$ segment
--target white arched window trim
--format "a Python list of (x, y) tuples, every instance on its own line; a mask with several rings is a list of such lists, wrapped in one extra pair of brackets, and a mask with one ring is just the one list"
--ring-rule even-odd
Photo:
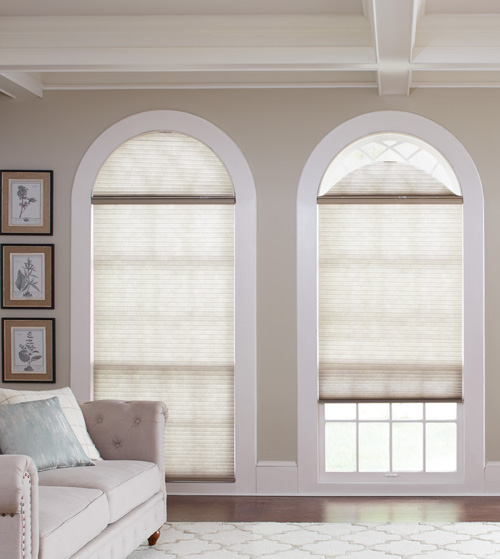
[(92, 396), (92, 371), (93, 359), (91, 330), (92, 324), (91, 245), (92, 241), (91, 198), (93, 186), (102, 165), (115, 149), (134, 136), (155, 130), (170, 130), (190, 135), (208, 145), (225, 165), (233, 182), (237, 202), (235, 207), (235, 445), (236, 482), (231, 484), (191, 483), (166, 484), (170, 493), (207, 493), (222, 494), (255, 493), (256, 438), (256, 196), (252, 173), (242, 153), (229, 136), (208, 121), (191, 114), (167, 110), (157, 110), (137, 114), (121, 120), (102, 133), (92, 144), (84, 156), (76, 172), (72, 193), (71, 214), (71, 363), (70, 385), (78, 400), (90, 400)]
[[(297, 202), (297, 273), (298, 371), (298, 492), (312, 494), (438, 494), (483, 493), (484, 465), (484, 247), (482, 186), (477, 170), (469, 154), (458, 140), (443, 127), (424, 117), (411, 113), (395, 111), (380, 111), (359, 116), (340, 125), (320, 142), (309, 157), (300, 179)], [(319, 481), (319, 429), (317, 381), (317, 194), (322, 177), (329, 164), (346, 146), (365, 136), (385, 132), (399, 132), (420, 138), (435, 147), (450, 163), (462, 187), (464, 202), (463, 226), (464, 234), (463, 262), (464, 268), (464, 460), (465, 468), (463, 482), (436, 486), (424, 483), (399, 485), (389, 483), (339, 484)]]

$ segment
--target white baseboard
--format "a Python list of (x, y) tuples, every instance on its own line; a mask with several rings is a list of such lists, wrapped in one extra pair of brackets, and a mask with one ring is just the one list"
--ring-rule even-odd
[(297, 463), (292, 461), (258, 461), (256, 468), (257, 494), (274, 495), (296, 495), (298, 492), (297, 467)]
[(484, 490), (485, 494), (500, 494), (500, 461), (488, 461), (485, 467)]

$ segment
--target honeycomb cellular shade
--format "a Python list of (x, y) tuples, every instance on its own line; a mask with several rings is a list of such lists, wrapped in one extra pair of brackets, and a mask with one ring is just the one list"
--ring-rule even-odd
[[(166, 476), (168, 481), (234, 481), (234, 205), (194, 203), (170, 204), (167, 196), (189, 196), (202, 192), (217, 196), (233, 196), (231, 180), (219, 159), (202, 143), (184, 135), (155, 132), (131, 139), (112, 154), (112, 168), (119, 171), (115, 177), (106, 162), (96, 184), (100, 195), (135, 193), (161, 196), (162, 202), (120, 204), (119, 200), (93, 206), (94, 356), (94, 398), (99, 399), (109, 398), (163, 400), (169, 409), (165, 443)], [(147, 158), (140, 184), (132, 183), (120, 166), (129, 169), (131, 153), (135, 162)], [(173, 136), (179, 136), (173, 143), (175, 150), (166, 157), (165, 137), (169, 143)], [(202, 172), (205, 165), (208, 170), (205, 178)]]
[(207, 145), (188, 135), (177, 132), (157, 131), (139, 135), (127, 141), (114, 151), (102, 166), (93, 189), (93, 197), (108, 196), (208, 196), (234, 197), (233, 185), (227, 170), (219, 158)]
[[(319, 286), (318, 309), (319, 401), (391, 401), (462, 400), (462, 311), (462, 195), (451, 177), (442, 183), (428, 170), (413, 166), (410, 161), (380, 161), (380, 157), (341, 175), (336, 183), (323, 188), (324, 195), (318, 197), (318, 252)], [(392, 154), (404, 143), (405, 154), (415, 154), (423, 148), (419, 142), (412, 151), (410, 138), (382, 135), (365, 139), (371, 145), (369, 153), (377, 153), (373, 145)], [(355, 151), (346, 152), (349, 157), (367, 162), (360, 141)], [(429, 152), (436, 163), (443, 170), (444, 164), (435, 153)], [(336, 160), (330, 165), (344, 168), (350, 166)], [(421, 154), (421, 162), (427, 159)]]

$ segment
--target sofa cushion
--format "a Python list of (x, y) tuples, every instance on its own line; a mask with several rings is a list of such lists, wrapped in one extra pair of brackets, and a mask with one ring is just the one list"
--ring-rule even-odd
[(39, 391), (29, 390), (17, 390), (0, 388), (0, 404), (16, 404), (22, 402), (46, 399), (54, 397), (58, 398), (61, 408), (83, 449), (87, 456), (92, 460), (100, 460), (101, 458), (99, 453), (88, 433), (82, 411), (69, 386), (61, 389)]
[(80, 487), (98, 489), (104, 492), (108, 500), (110, 513), (109, 523), (114, 522), (161, 490), (161, 477), (157, 466), (151, 462), (120, 460), (103, 460), (96, 463), (95, 467), (89, 468), (81, 467), (40, 472), (39, 477), (39, 485), (44, 486)]
[(0, 407), (0, 451), (4, 454), (13, 454), (30, 456), (36, 464), (38, 470), (93, 465), (83, 450), (61, 409), (58, 398), (54, 397), (49, 399), (24, 402)]
[(66, 487), (54, 487), (44, 486), (39, 488), (39, 496), (40, 542), (39, 559), (67, 559), (102, 532), (108, 524), (109, 518), (109, 508), (107, 498), (101, 490), (93, 489)]

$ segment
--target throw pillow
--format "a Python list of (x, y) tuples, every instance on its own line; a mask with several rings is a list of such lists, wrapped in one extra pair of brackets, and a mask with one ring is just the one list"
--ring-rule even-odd
[(61, 409), (58, 398), (52, 398), (15, 404), (0, 407), (0, 453), (5, 454), (17, 454), (30, 456), (34, 461), (39, 471), (68, 467), (93, 465), (83, 450)]
[(16, 390), (0, 388), (0, 404), (15, 404), (23, 402), (47, 399), (57, 396), (62, 410), (82, 447), (86, 455), (92, 460), (102, 460), (99, 452), (92, 441), (88, 433), (83, 415), (77, 401), (70, 388), (66, 388), (43, 391), (21, 390)]

